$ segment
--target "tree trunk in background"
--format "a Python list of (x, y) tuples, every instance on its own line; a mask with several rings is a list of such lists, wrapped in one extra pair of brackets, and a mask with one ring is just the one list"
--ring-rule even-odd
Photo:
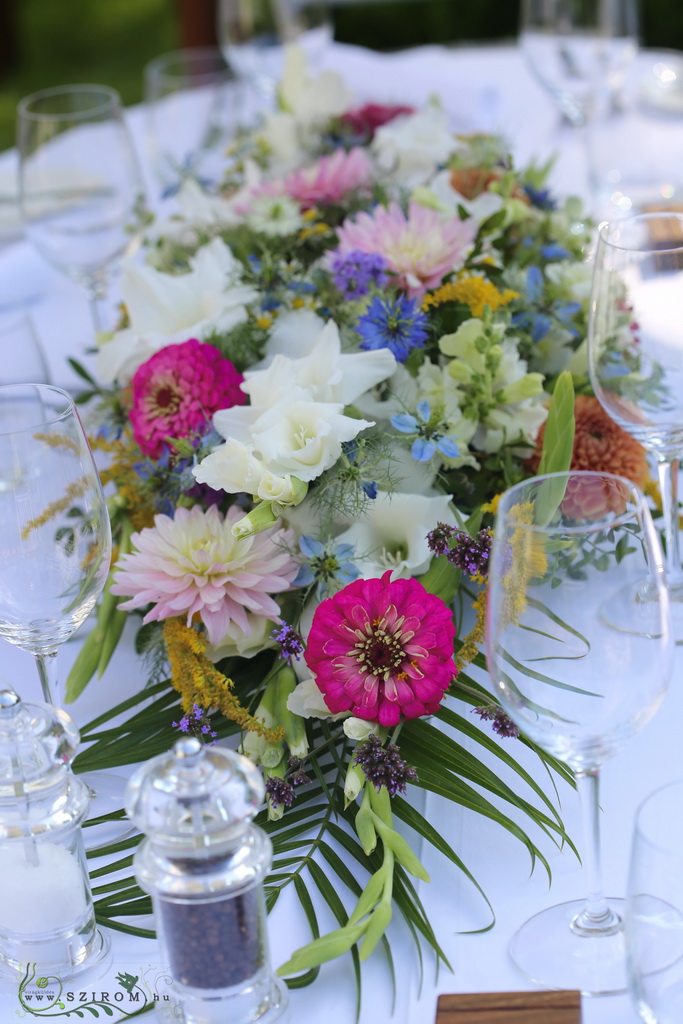
[[(179, 14), (180, 41), (182, 48), (202, 46), (217, 46), (216, 21), (216, 0), (176, 0)], [(12, 0), (0, 0), (0, 9), (4, 3), (12, 2)]]
[(17, 0), (0, 0), (0, 78), (15, 66), (18, 60), (19, 52), (16, 22)]

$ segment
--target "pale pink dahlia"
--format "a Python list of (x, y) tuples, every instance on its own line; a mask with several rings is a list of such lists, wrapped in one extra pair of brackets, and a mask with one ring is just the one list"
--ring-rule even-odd
[(213, 505), (206, 511), (196, 506), (190, 509), (177, 508), (173, 518), (157, 514), (154, 526), (133, 534), (132, 543), (136, 550), (120, 558), (112, 593), (131, 598), (118, 607), (129, 611), (153, 603), (143, 622), (158, 621), (185, 614), (189, 625), (197, 614), (206, 627), (210, 643), (219, 644), (232, 622), (246, 634), (250, 631), (247, 613), (279, 621), (281, 609), (271, 595), (288, 590), (300, 567), (289, 552), (294, 546), (292, 533), (279, 527), (238, 540), (231, 532), (232, 524), (245, 513), (233, 506), (224, 518)]
[(352, 711), (355, 716), (387, 726), (395, 726), (402, 717), (410, 719), (436, 712), (444, 693), (457, 671), (453, 659), (454, 624), (452, 614), (443, 602), (412, 578), (391, 581), (389, 570), (380, 579), (356, 580), (320, 604), (314, 615), (308, 638), (305, 659), (331, 713)]
[(224, 358), (214, 346), (191, 339), (183, 343), (170, 345), (157, 352), (138, 368), (132, 380), (133, 404), (130, 414), (135, 440), (145, 454), (157, 459), (162, 451), (165, 437), (184, 438), (206, 425), (216, 411), (243, 404), (247, 396), (239, 389), (243, 378), (230, 361)]
[(477, 226), (473, 218), (462, 222), (457, 216), (445, 217), (437, 211), (411, 202), (406, 216), (397, 203), (391, 203), (388, 208), (378, 207), (370, 213), (362, 212), (353, 219), (348, 220), (338, 229), (339, 251), (345, 253), (357, 250), (367, 253), (378, 253), (384, 258), (389, 269), (398, 276), (399, 283), (411, 297), (422, 295), (427, 290), (440, 284), (444, 276), (461, 267), (470, 251), (476, 234)]
[(304, 207), (311, 207), (317, 204), (331, 204), (341, 202), (349, 192), (360, 189), (369, 189), (372, 182), (372, 163), (363, 149), (356, 147), (347, 152), (339, 148), (330, 155), (322, 157), (316, 164), (302, 169), (290, 175), (284, 182), (284, 187), (287, 194), (299, 202)]

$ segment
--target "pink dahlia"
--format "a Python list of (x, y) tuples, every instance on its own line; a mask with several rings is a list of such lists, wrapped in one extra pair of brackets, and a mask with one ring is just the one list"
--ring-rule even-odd
[(371, 213), (361, 212), (352, 220), (347, 220), (338, 230), (340, 252), (362, 251), (368, 253), (377, 253), (384, 258), (389, 269), (395, 273), (410, 297), (420, 296), (427, 290), (440, 284), (444, 276), (461, 267), (470, 251), (478, 227), (473, 219), (462, 221), (456, 216), (446, 218), (435, 210), (411, 202), (406, 216), (397, 203), (391, 203), (388, 208), (378, 207)]
[(311, 207), (317, 204), (332, 204), (341, 202), (349, 192), (360, 189), (369, 189), (372, 182), (372, 164), (365, 151), (357, 147), (347, 152), (339, 148), (329, 156), (324, 156), (315, 164), (291, 174), (284, 182), (284, 189), (288, 195), (299, 202), (304, 207)]
[(367, 103), (361, 107), (347, 112), (340, 119), (342, 123), (349, 126), (358, 135), (373, 137), (376, 130), (401, 115), (411, 114), (415, 112), (413, 107), (401, 105), (389, 105), (374, 103)]
[(439, 598), (427, 592), (419, 582), (411, 578), (391, 581), (389, 570), (380, 579), (356, 580), (320, 604), (314, 615), (308, 638), (305, 659), (331, 713), (352, 711), (355, 716), (387, 726), (395, 726), (402, 717), (410, 719), (436, 712), (444, 693), (457, 671), (453, 659), (454, 624), (451, 612)]
[(197, 614), (204, 624), (211, 644), (219, 643), (233, 623), (247, 635), (249, 631), (248, 613), (279, 621), (281, 609), (271, 595), (288, 590), (300, 567), (289, 552), (294, 547), (291, 533), (279, 527), (241, 539), (234, 538), (231, 528), (233, 523), (244, 516), (244, 511), (232, 506), (224, 518), (213, 505), (205, 512), (199, 505), (189, 509), (177, 508), (173, 518), (157, 514), (154, 526), (133, 534), (132, 543), (136, 550), (120, 558), (112, 593), (131, 598), (118, 606), (129, 611), (153, 603), (143, 622), (158, 621), (185, 614), (189, 625)]
[(180, 438), (189, 436), (210, 420), (214, 412), (242, 404), (246, 401), (246, 395), (239, 389), (243, 378), (230, 361), (224, 358), (214, 346), (191, 339), (183, 343), (168, 346), (157, 352), (138, 368), (133, 378), (133, 407), (130, 414), (135, 439), (144, 453), (154, 458), (160, 457), (165, 436)]

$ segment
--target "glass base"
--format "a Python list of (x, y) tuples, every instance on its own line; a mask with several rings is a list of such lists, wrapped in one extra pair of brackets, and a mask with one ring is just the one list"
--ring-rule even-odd
[(87, 945), (79, 945), (77, 935), (48, 943), (44, 941), (28, 939), (9, 954), (5, 951), (0, 952), (0, 977), (6, 980), (15, 980), (22, 977), (48, 978), (64, 983), (96, 967), (106, 958), (110, 951), (110, 938), (98, 928), (95, 928)]
[[(91, 771), (83, 773), (79, 776), (88, 787), (90, 794), (90, 803), (88, 821), (123, 809), (127, 780), (121, 776), (113, 775), (108, 772)], [(122, 840), (133, 834), (135, 829), (127, 817), (120, 820), (108, 821), (89, 826), (86, 821), (83, 828), (83, 838), (86, 851), (95, 850)]]
[[(584, 910), (585, 900), (576, 900), (552, 907), (537, 914), (523, 925), (514, 936), (509, 949), (510, 955), (517, 968), (531, 981), (546, 988), (580, 990), (583, 995), (604, 995), (624, 992), (627, 988), (624, 935), (621, 929), (602, 935), (578, 934), (572, 927), (573, 920)], [(609, 898), (608, 903), (611, 910), (623, 920), (625, 900)]]
[[(657, 589), (646, 579), (639, 583), (633, 583), (620, 589), (600, 606), (600, 617), (604, 624), (617, 631), (627, 634), (651, 638), (661, 635)], [(683, 645), (683, 584), (668, 588), (670, 603), (673, 638), (676, 644)]]

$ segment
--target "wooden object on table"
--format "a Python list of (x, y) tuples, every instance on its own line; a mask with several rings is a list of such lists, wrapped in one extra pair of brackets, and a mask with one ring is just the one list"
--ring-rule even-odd
[(179, 20), (179, 33), (182, 48), (187, 48), (218, 45), (217, 34), (217, 23), (216, 0), (176, 0)]
[(436, 1024), (582, 1024), (580, 991), (541, 991), (498, 993), (457, 994), (438, 996)]

